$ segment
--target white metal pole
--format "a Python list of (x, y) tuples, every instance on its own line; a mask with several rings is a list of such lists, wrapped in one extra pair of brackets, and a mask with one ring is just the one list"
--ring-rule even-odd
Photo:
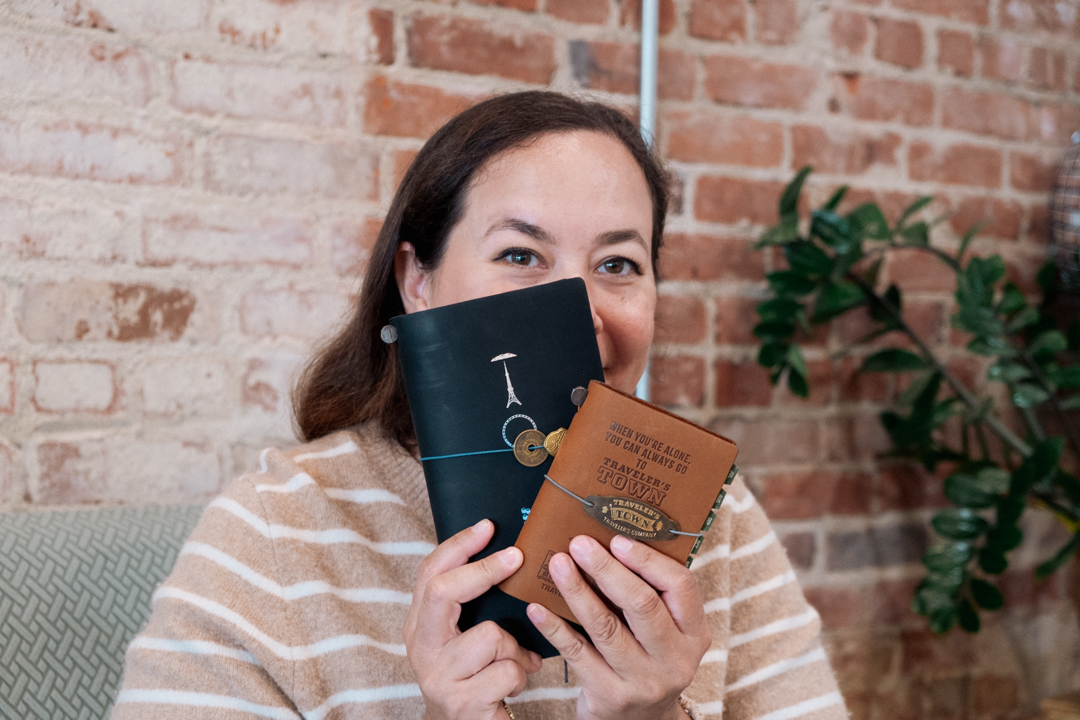
[[(642, 0), (640, 83), (639, 127), (643, 138), (649, 146), (653, 146), (655, 137), (658, 35), (658, 0)], [(636, 395), (645, 401), (650, 401), (650, 365), (648, 362), (636, 389)]]

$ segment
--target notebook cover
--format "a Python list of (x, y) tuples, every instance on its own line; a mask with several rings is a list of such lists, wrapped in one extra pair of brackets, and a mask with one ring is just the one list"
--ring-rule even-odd
[[(534, 427), (545, 434), (569, 426), (578, 408), (571, 401), (572, 390), (604, 376), (584, 280), (574, 278), (392, 318), (391, 322), (397, 331), (397, 346), (418, 441), (437, 537), (441, 541), (487, 517), (493, 521), (496, 534), (477, 560), (514, 544), (552, 460), (526, 468), (509, 448), (521, 431)], [(488, 619), (498, 622), (525, 647), (548, 657), (558, 654), (526, 617), (524, 603), (495, 588), (463, 606), (458, 626), (464, 630)], [(442, 457), (493, 450), (503, 451), (485, 454)]]
[(628, 535), (687, 565), (700, 545), (699, 537), (676, 535), (666, 539), (647, 539), (651, 533), (667, 534), (673, 519), (680, 531), (695, 533), (708, 530), (725, 495), (724, 486), (733, 479), (737, 446), (731, 441), (646, 402), (595, 381), (590, 384), (587, 399), (574, 418), (549, 471), (551, 478), (583, 499), (614, 498), (604, 502), (595, 502), (594, 512), (605, 518), (603, 523), (589, 514), (584, 504), (551, 483), (544, 482), (516, 544), (524, 553), (524, 565), (499, 587), (525, 602), (536, 602), (574, 623), (578, 622), (548, 575), (547, 561), (557, 552), (568, 552), (570, 540), (577, 535), (590, 535), (607, 547), (619, 526), (621, 534)]

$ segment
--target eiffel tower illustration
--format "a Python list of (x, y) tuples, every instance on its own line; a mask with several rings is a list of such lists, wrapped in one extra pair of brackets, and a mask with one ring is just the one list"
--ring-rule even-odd
[(502, 361), (504, 366), (504, 371), (507, 385), (508, 399), (506, 407), (509, 408), (511, 404), (522, 405), (521, 401), (516, 397), (510, 378), (506, 362), (507, 359), (516, 357), (516, 355), (511, 353), (504, 353), (493, 358), (490, 362)]

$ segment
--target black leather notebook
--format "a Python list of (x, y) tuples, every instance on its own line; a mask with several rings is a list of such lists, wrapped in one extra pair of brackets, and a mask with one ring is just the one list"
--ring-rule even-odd
[[(518, 460), (512, 446), (524, 430), (534, 430), (546, 435), (560, 428), (568, 428), (577, 408), (571, 398), (574, 388), (588, 386), (590, 380), (603, 380), (603, 372), (584, 280), (574, 278), (396, 317), (390, 321), (397, 332), (397, 345), (424, 470), (437, 537), (441, 541), (487, 517), (496, 525), (493, 540), (474, 560), (514, 545), (551, 462), (550, 456), (530, 468)], [(548, 657), (558, 654), (528, 620), (524, 603), (494, 588), (463, 607), (459, 625), (463, 630), (490, 619), (503, 626), (524, 647)]]

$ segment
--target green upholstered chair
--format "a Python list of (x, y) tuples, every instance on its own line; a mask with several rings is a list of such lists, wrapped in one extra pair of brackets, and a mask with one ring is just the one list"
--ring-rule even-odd
[(0, 513), (0, 718), (26, 720), (90, 719), (107, 717), (121, 679), (125, 648), (150, 615), (150, 595), (172, 568), (180, 548), (201, 515), (201, 506), (165, 506)]

